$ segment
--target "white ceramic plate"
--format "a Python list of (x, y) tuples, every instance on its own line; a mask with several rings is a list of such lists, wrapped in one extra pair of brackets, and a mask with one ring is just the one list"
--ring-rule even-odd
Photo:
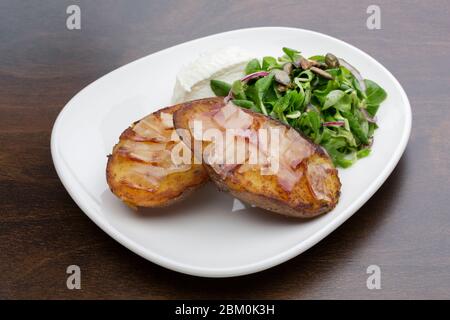
[[(411, 111), (407, 96), (401, 86), (391, 73), (369, 55), (344, 42), (322, 34), (301, 29), (270, 27), (238, 30), (214, 35), (181, 44), (150, 55), (117, 69), (91, 84), (79, 93), (64, 107), (53, 128), (51, 146), (54, 165), (63, 184), (80, 208), (104, 231), (132, 251), (153, 262), (170, 269), (193, 275), (211, 277), (228, 277), (252, 273), (272, 267), (298, 255), (317, 243), (340, 225), (359, 209), (383, 183), (397, 164), (407, 144), (411, 126)], [(173, 207), (153, 211), (151, 216), (139, 216), (119, 201), (110, 191), (105, 180), (106, 157), (111, 151), (121, 132), (134, 121), (170, 103), (176, 74), (181, 66), (193, 60), (202, 52), (233, 45), (237, 45), (254, 53), (258, 58), (267, 55), (279, 56), (283, 46), (301, 49), (305, 56), (330, 52), (351, 62), (364, 76), (378, 82), (388, 93), (388, 98), (382, 105), (378, 114), (380, 128), (376, 132), (372, 155), (359, 161), (351, 169), (339, 170), (342, 186), (342, 194), (338, 205), (332, 212), (312, 220), (294, 220), (268, 214), (261, 209), (242, 206), (226, 194), (218, 192), (213, 185), (208, 185), (185, 201)]]

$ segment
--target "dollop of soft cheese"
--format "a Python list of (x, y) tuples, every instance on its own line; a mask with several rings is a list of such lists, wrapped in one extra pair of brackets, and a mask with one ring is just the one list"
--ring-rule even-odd
[(215, 96), (210, 87), (210, 79), (216, 79), (230, 83), (243, 77), (246, 64), (254, 57), (248, 52), (238, 47), (233, 46), (219, 49), (201, 54), (193, 61), (181, 69), (177, 75), (172, 100), (173, 103), (179, 103), (197, 99), (211, 97)]

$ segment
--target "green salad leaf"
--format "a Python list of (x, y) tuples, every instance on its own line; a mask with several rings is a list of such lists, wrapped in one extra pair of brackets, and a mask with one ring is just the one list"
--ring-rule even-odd
[(379, 86), (378, 84), (373, 81), (365, 79), (367, 80), (363, 81), (365, 82), (366, 88), (366, 93), (365, 91), (366, 98), (367, 110), (370, 115), (374, 117), (377, 112), (380, 104), (386, 99), (387, 95), (387, 94), (384, 89)]
[(229, 92), (231, 89), (231, 85), (225, 82), (218, 80), (211, 80), (210, 85), (210, 86), (212, 90), (216, 96), (227, 96)]
[(282, 48), (282, 49), (285, 54), (285, 57), (283, 58), (290, 60), (291, 62), (295, 62), (299, 56), (300, 52), (294, 49), (289, 48), (285, 47)]
[[(362, 82), (360, 75), (352, 74), (356, 69), (350, 70), (336, 62), (337, 58), (330, 62), (330, 55), (317, 55), (306, 59), (301, 56), (299, 51), (284, 46), (282, 56), (278, 58), (266, 56), (260, 62), (257, 58), (249, 61), (244, 71), (246, 75), (261, 71), (269, 72), (268, 75), (247, 81), (242, 81), (238, 79), (231, 84), (217, 80), (211, 80), (211, 89), (218, 96), (227, 96), (231, 89), (232, 102), (237, 106), (265, 114), (291, 126), (325, 148), (336, 166), (347, 168), (360, 159), (370, 155), (374, 132), (377, 128), (374, 118), (381, 104), (387, 97), (386, 91), (374, 81), (366, 79)], [(286, 77), (282, 80), (274, 75), (281, 72), (288, 72), (290, 82), (286, 82)]]
[(379, 86), (378, 84), (373, 81), (365, 79), (364, 81), (366, 85), (366, 90), (367, 104), (370, 105), (378, 105), (382, 103), (386, 98), (387, 94), (384, 89)]
[(231, 89), (233, 94), (233, 98), (234, 97), (239, 100), (246, 100), (246, 97), (243, 83), (239, 80), (237, 80), (232, 84)]
[(256, 106), (255, 105), (252, 101), (246, 100), (241, 100), (233, 99), (232, 102), (237, 106), (247, 109), (256, 110)]
[(246, 75), (251, 74), (256, 72), (261, 71), (261, 67), (260, 63), (258, 59), (251, 59), (253, 60), (249, 61), (245, 69), (245, 73)]
[(264, 98), (273, 82), (274, 75), (270, 73), (270, 75), (261, 78), (257, 80), (253, 86), (249, 86), (247, 90), (247, 94), (251, 97), (253, 101), (256, 105), (260, 112), (264, 114), (264, 115), (268, 115), (268, 111), (267, 110), (264, 102)]
[(276, 68), (280, 68), (281, 66), (278, 62), (274, 57), (267, 56), (263, 58), (262, 63), (262, 70), (268, 71)]

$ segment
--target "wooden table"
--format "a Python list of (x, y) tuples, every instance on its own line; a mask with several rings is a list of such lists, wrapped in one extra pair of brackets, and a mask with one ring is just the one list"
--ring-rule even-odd
[[(446, 1), (376, 1), (381, 8), (382, 30), (370, 30), (366, 27), (367, 7), (374, 1), (197, 1), (59, 1), (10, 1), (0, 3), (0, 298), (143, 298), (147, 299), (186, 298), (271, 298), (282, 299), (327, 298), (450, 298), (450, 104), (450, 18), (450, 3)], [(178, 274), (155, 265), (134, 254), (113, 240), (88, 219), (72, 200), (58, 179), (50, 156), (50, 136), (53, 123), (65, 103), (81, 89), (107, 72), (143, 56), (185, 41), (223, 31), (247, 27), (280, 25), (310, 29), (329, 34), (353, 44), (371, 54), (393, 72), (408, 93), (413, 111), (413, 130), (407, 150), (392, 175), (367, 204), (341, 227), (309, 251), (275, 268), (253, 275), (229, 279), (205, 279)], [(82, 267), (82, 290), (66, 289), (66, 267), (73, 264)], [(66, 9), (72, 3), (81, 7), (81, 30), (67, 30), (66, 25)], [(368, 290), (366, 268), (373, 263), (381, 267), (382, 290)]]

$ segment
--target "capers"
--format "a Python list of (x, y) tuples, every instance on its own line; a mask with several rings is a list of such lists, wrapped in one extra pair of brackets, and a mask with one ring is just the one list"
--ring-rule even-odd
[(331, 80), (333, 79), (333, 76), (327, 72), (319, 68), (315, 67), (311, 67), (310, 70), (315, 73), (321, 76), (326, 79)]
[(304, 58), (300, 60), (300, 64), (303, 70), (307, 70), (311, 68), (313, 65), (313, 63), (309, 60)]
[(327, 53), (325, 57), (325, 62), (329, 69), (334, 68), (340, 67), (339, 66), (339, 62), (338, 58), (334, 55), (330, 53)]
[(275, 81), (281, 84), (286, 86), (290, 84), (291, 82), (290, 76), (289, 75), (286, 71), (277, 69), (272, 70), (272, 71), (274, 75)]
[(318, 61), (313, 60), (309, 60), (312, 62), (312, 66), (319, 67), (317, 68), (324, 69), (328, 69), (328, 67), (326, 63)]
[(287, 91), (287, 87), (286, 86), (281, 84), (277, 84), (276, 86), (276, 90), (281, 93), (285, 92)]
[(334, 68), (339, 67), (339, 61), (336, 56), (328, 52), (325, 58), (325, 63), (313, 60), (308, 60), (301, 56), (297, 60), (294, 64), (297, 68), (301, 68), (304, 70), (310, 70), (319, 75), (329, 80), (333, 79), (332, 75), (321, 69)]
[(300, 68), (304, 70), (308, 70), (313, 64), (310, 60), (303, 58), (305, 57), (299, 56), (297, 60), (295, 61), (294, 62), (295, 67)]
[(283, 66), (283, 72), (284, 70), (287, 74), (291, 74), (293, 70), (294, 67), (292, 63), (288, 62), (289, 63), (285, 63)]

